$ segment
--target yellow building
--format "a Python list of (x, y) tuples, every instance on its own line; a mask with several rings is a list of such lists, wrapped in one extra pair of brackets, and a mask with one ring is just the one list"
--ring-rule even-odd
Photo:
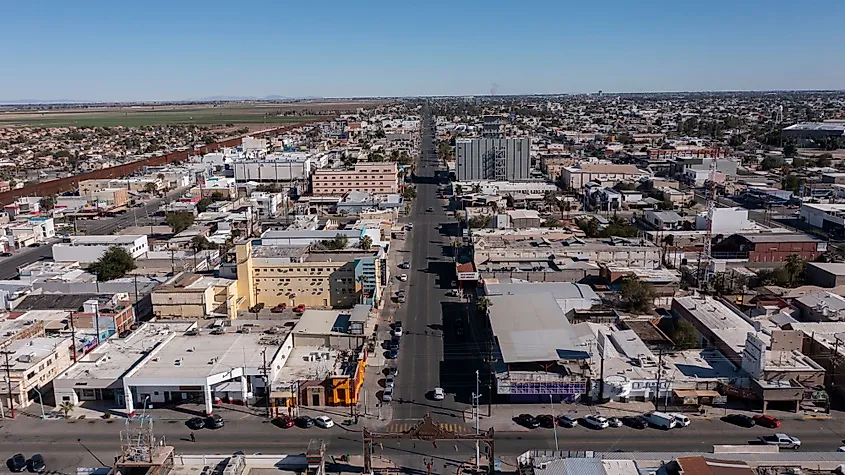
[(305, 246), (256, 245), (250, 240), (238, 244), (236, 248), (238, 284), (238, 295), (243, 296), (250, 308), (260, 302), (269, 308), (283, 303), (289, 306), (304, 305), (311, 308), (348, 308), (361, 301), (363, 290), (365, 301), (378, 300), (385, 281), (386, 266), (383, 250), (361, 251), (316, 252)]

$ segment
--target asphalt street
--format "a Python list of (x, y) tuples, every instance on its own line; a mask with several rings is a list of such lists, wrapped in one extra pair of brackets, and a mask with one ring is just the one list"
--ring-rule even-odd
[[(143, 202), (145, 206), (130, 208), (125, 214), (111, 218), (105, 218), (78, 223), (80, 228), (84, 228), (86, 235), (106, 235), (117, 229), (121, 229), (144, 221), (161, 207), (164, 198), (155, 198)], [(11, 257), (0, 258), (0, 279), (14, 279), (18, 274), (17, 268), (39, 260), (52, 257), (52, 246), (60, 240), (55, 239), (36, 248), (26, 248), (15, 251)], [(168, 198), (173, 199), (182, 194), (187, 188), (181, 188), (168, 193)]]
[[(396, 311), (395, 320), (402, 320), (404, 334), (402, 338), (397, 365), (399, 369), (393, 404), (393, 423), (398, 425), (416, 422), (428, 412), (435, 420), (452, 424), (463, 423), (461, 413), (466, 405), (456, 402), (454, 392), (450, 392), (444, 380), (455, 374), (455, 367), (448, 367), (444, 357), (444, 350), (450, 328), (444, 324), (443, 309), (455, 303), (457, 299), (446, 296), (446, 292), (453, 287), (452, 282), (455, 276), (448, 236), (438, 226), (451, 220), (446, 214), (448, 201), (438, 198), (438, 180), (435, 172), (441, 169), (434, 137), (434, 123), (427, 106), (423, 112), (421, 152), (415, 171), (415, 183), (417, 194), (409, 219), (414, 225), (407, 251), (411, 266), (407, 288), (407, 302)], [(435, 387), (447, 388), (447, 398), (442, 401), (431, 400), (431, 393)]]
[[(196, 442), (189, 442), (189, 431), (182, 421), (155, 421), (154, 427), (155, 436), (176, 447), (177, 452), (189, 454), (228, 454), (239, 450), (245, 453), (282, 454), (303, 452), (310, 438), (325, 439), (329, 455), (360, 454), (362, 445), (359, 431), (337, 427), (329, 429), (283, 429), (254, 417), (228, 421), (223, 429), (195, 431)], [(7, 458), (17, 452), (26, 454), (43, 453), (50, 469), (74, 474), (76, 467), (92, 467), (110, 464), (119, 449), (119, 432), (127, 427), (123, 421), (107, 422), (102, 420), (46, 421), (22, 417), (15, 420), (0, 421), (0, 456)], [(670, 452), (675, 451), (712, 451), (712, 444), (732, 444), (745, 445), (763, 435), (770, 435), (774, 430), (761, 428), (743, 429), (715, 420), (696, 420), (690, 427), (666, 432), (655, 429), (638, 430), (623, 428), (598, 431), (585, 428), (557, 429), (559, 450), (570, 450)], [(376, 449), (376, 454), (387, 456), (408, 467), (419, 468), (422, 456), (430, 456), (448, 463), (465, 461), (473, 455), (474, 447), (471, 442), (440, 441), (436, 448), (429, 442), (407, 440), (386, 442)], [(801, 451), (835, 451), (845, 437), (845, 424), (839, 420), (808, 420), (804, 421), (786, 421), (780, 430), (801, 439), (803, 444)], [(549, 428), (522, 432), (498, 432), (495, 438), (496, 456), (512, 457), (531, 449), (555, 449), (554, 431)]]

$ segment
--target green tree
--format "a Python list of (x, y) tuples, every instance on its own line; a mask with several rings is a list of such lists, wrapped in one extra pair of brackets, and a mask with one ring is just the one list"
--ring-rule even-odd
[(199, 252), (205, 250), (212, 249), (216, 246), (210, 242), (205, 236), (198, 235), (193, 237), (191, 241), (192, 248), (195, 252)]
[(491, 216), (485, 215), (481, 215), (477, 216), (474, 216), (469, 219), (469, 227), (475, 229), (486, 228), (490, 223), (492, 219)]
[(561, 227), (561, 221), (558, 219), (554, 217), (549, 217), (545, 222), (546, 227), (552, 228), (556, 228)]
[(157, 192), (158, 188), (155, 182), (149, 182), (144, 185), (144, 186), (143, 190), (147, 193), (149, 194), (153, 194)]
[(206, 197), (207, 198), (203, 198), (199, 201), (197, 203), (196, 207), (198, 212), (201, 213), (205, 212), (208, 208), (213, 202), (214, 201), (210, 198)]
[(645, 313), (651, 311), (655, 295), (652, 287), (647, 283), (643, 282), (635, 276), (631, 275), (623, 278), (621, 289), (621, 295), (628, 311)]
[(340, 250), (345, 249), (348, 245), (348, 236), (338, 233), (333, 239), (320, 241), (320, 243), (325, 249), (330, 250)]
[(136, 268), (135, 259), (124, 248), (117, 246), (113, 246), (106, 251), (100, 258), (89, 266), (88, 270), (97, 276), (97, 281), (107, 281), (123, 277), (130, 271)]
[(791, 287), (797, 287), (803, 280), (804, 273), (807, 265), (806, 261), (796, 254), (791, 254), (787, 256), (784, 268), (786, 270), (788, 282)]
[(782, 181), (782, 189), (791, 191), (794, 193), (798, 193), (800, 187), (803, 183), (803, 179), (793, 174), (788, 174)]
[(784, 161), (778, 158), (770, 157), (765, 157), (760, 163), (760, 169), (766, 171), (781, 167)]
[(55, 206), (55, 198), (52, 194), (48, 196), (45, 196), (41, 198), (39, 202), (40, 208), (46, 211), (52, 210)]
[(790, 141), (783, 145), (783, 155), (786, 157), (794, 157), (797, 153), (797, 148), (794, 142)]
[(409, 186), (404, 189), (403, 194), (403, 198), (407, 200), (411, 200), (416, 198), (417, 194), (416, 189), (413, 187)]
[(567, 200), (560, 200), (558, 204), (558, 208), (561, 214), (561, 217), (563, 220), (564, 214), (568, 217), (571, 210), (571, 203)]
[(58, 408), (61, 413), (62, 413), (64, 418), (67, 419), (72, 412), (74, 411), (75, 407), (75, 406), (72, 402), (68, 401), (65, 401), (60, 404)]
[(476, 304), (476, 310), (482, 314), (486, 315), (489, 309), (493, 304), (488, 297), (482, 296), (477, 299)]
[(455, 196), (456, 195), (462, 195), (463, 193), (463, 189), (461, 185), (457, 184), (454, 187)]
[(370, 250), (371, 247), (373, 242), (371, 237), (364, 235), (360, 240), (360, 248), (364, 250)]
[(675, 349), (680, 351), (690, 349), (698, 348), (698, 341), (695, 329), (689, 322), (682, 320), (677, 320), (670, 317), (666, 317), (659, 320), (658, 327), (672, 340)]
[(589, 217), (587, 218), (581, 219), (576, 222), (579, 228), (585, 233), (586, 237), (591, 238), (599, 237), (600, 233), (598, 221), (593, 218)]
[(195, 218), (194, 213), (183, 211), (173, 212), (167, 214), (165, 220), (166, 224), (170, 226), (174, 234), (177, 234), (187, 229), (194, 224)]

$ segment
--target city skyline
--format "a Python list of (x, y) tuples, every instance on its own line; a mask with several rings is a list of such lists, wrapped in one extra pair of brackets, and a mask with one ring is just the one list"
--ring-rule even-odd
[(540, 1), (515, 5), (491, 5), (473, 1), (454, 4), (435, 2), (414, 6), (375, 2), (358, 5), (337, 2), (283, 6), (267, 2), (252, 2), (247, 9), (220, 2), (149, 2), (139, 6), (98, 3), (71, 5), (50, 1), (35, 5), (23, 3), (7, 6), (8, 18), (15, 18), (0, 35), (2, 43), (15, 46), (0, 53), (0, 60), (15, 72), (0, 77), (1, 100), (167, 101), (198, 100), (211, 97), (350, 97), (554, 94), (568, 93), (787, 90), (837, 90), (845, 83), (845, 65), (837, 48), (845, 36), (836, 22), (845, 9), (841, 3), (824, 1), (816, 6), (825, 15), (806, 15), (801, 5), (784, 2), (712, 2), (706, 9), (660, 1), (645, 5), (610, 1), (599, 11), (583, 5), (569, 6)]

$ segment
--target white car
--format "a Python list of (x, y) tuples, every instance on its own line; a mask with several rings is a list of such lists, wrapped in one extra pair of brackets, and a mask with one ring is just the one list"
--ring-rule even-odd
[(393, 397), (393, 389), (391, 388), (386, 388), (383, 393), (382, 396), (382, 401), (384, 402), (388, 402), (392, 401)]
[(445, 393), (443, 389), (439, 387), (435, 387), (433, 393), (433, 399), (437, 401), (441, 401), (445, 399)]
[(388, 389), (393, 389), (395, 384), (395, 376), (393, 375), (388, 375), (385, 380), (385, 388)]
[(609, 423), (608, 419), (602, 416), (592, 415), (588, 415), (583, 419), (586, 424), (596, 429), (604, 429), (609, 427)]
[(671, 416), (675, 419), (676, 423), (676, 427), (686, 427), (690, 425), (691, 421), (689, 418), (682, 414), (674, 413), (668, 414)]
[(320, 427), (328, 429), (334, 426), (334, 422), (333, 421), (330, 417), (326, 416), (319, 416), (314, 419), (315, 424)]
[(608, 419), (608, 421), (609, 427), (613, 427), (615, 428), (622, 427), (623, 425), (622, 421), (618, 418), (614, 417), (612, 417)]
[(408, 278), (407, 274), (402, 274), (398, 276), (398, 280), (404, 282), (408, 280)]

